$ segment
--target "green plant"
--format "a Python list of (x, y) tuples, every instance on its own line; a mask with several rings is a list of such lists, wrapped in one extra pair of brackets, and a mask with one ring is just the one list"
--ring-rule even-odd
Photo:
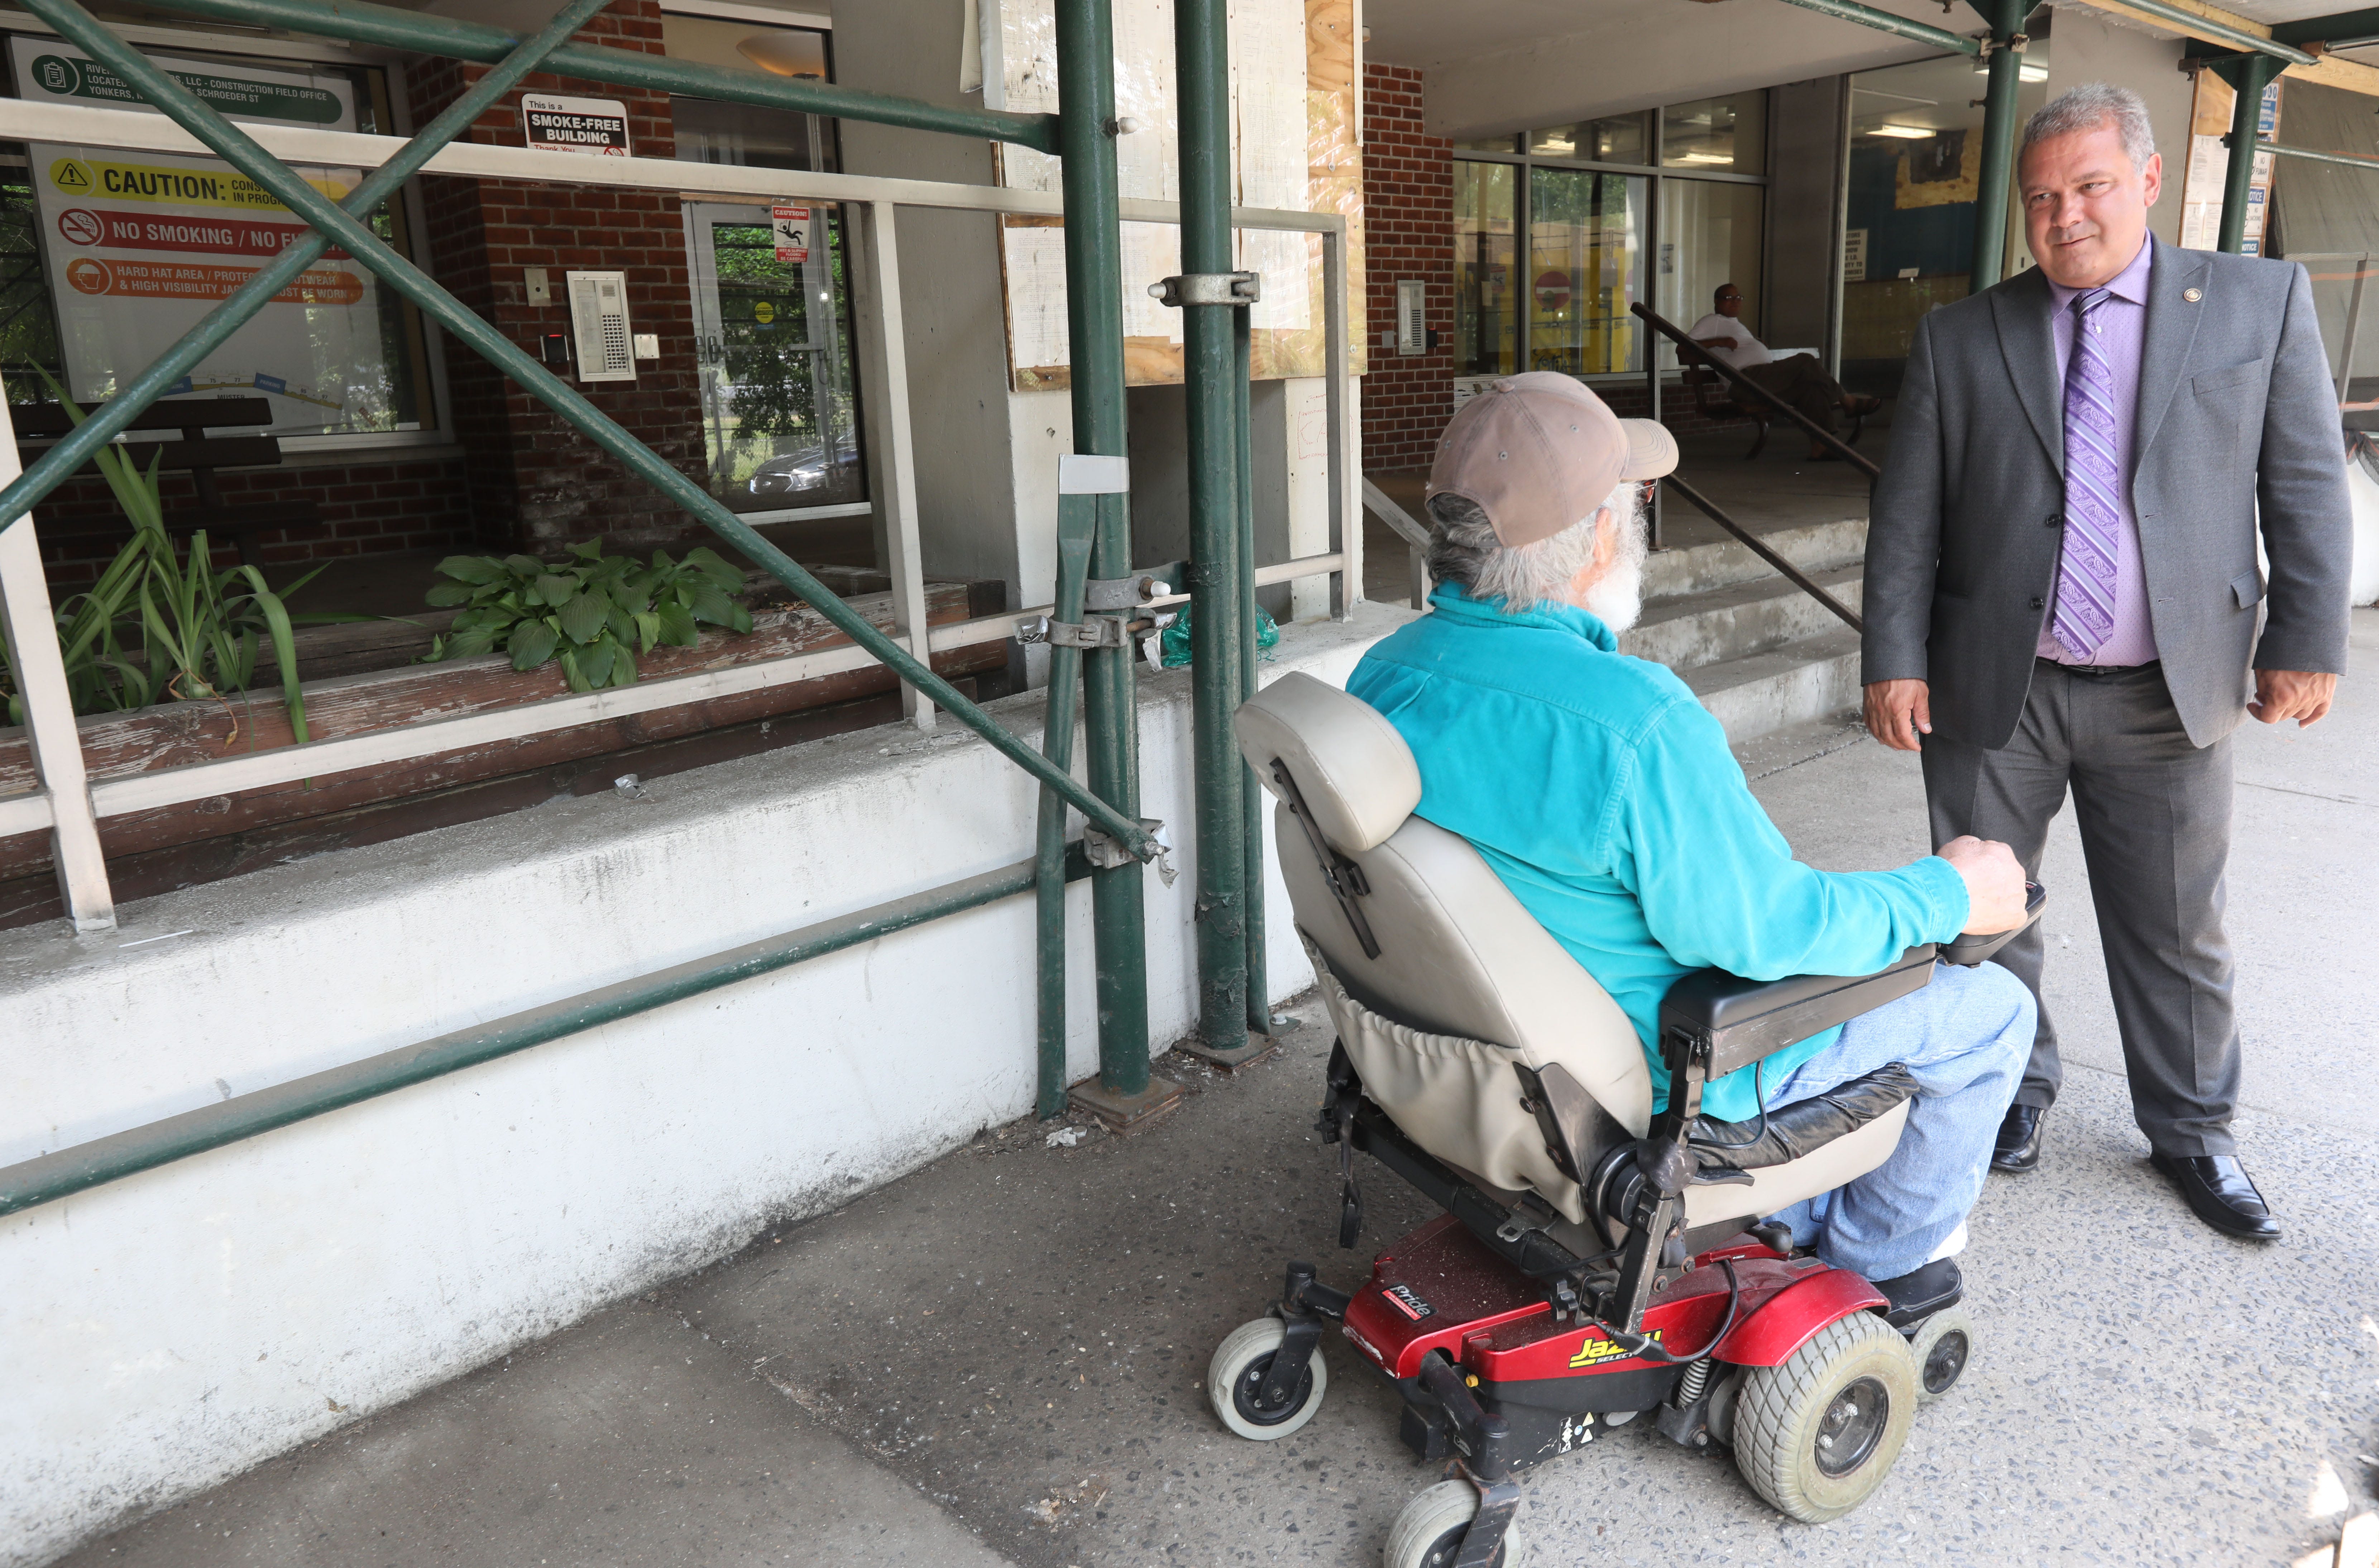
[[(368, 620), (367, 616), (332, 614), (290, 615), (284, 601), (316, 574), (308, 573), (276, 593), (255, 566), (212, 567), (205, 531), (194, 532), (185, 556), (163, 523), (155, 455), (144, 471), (122, 447), (107, 446), (96, 452), (94, 462), (133, 526), (134, 536), (90, 588), (55, 606), (56, 629), (74, 711), (78, 714), (129, 710), (169, 699), (221, 701), (249, 689), (264, 647), (272, 649), (294, 735), (300, 743), (310, 739), (296, 668), (294, 625)], [(9, 723), (24, 722), (22, 699), (4, 648), (0, 650), (0, 694), (5, 694)], [(83, 422), (83, 411), (44, 370), (42, 376), (75, 424)]]
[(527, 671), (555, 658), (574, 692), (631, 684), (637, 677), (636, 657), (658, 645), (694, 646), (702, 624), (722, 626), (741, 634), (752, 630), (751, 614), (730, 596), (744, 586), (743, 573), (707, 548), (695, 548), (681, 562), (658, 550), (646, 564), (632, 557), (602, 555), (599, 539), (568, 547), (569, 561), (550, 564), (529, 555), (449, 557), (437, 570), (450, 580), (429, 590), (432, 607), (462, 606), (449, 633), (434, 639), (429, 661), (507, 652), (516, 670)]

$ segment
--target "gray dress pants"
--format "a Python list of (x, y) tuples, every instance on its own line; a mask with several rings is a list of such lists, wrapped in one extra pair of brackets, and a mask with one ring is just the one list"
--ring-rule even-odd
[[(2040, 660), (2018, 729), (2006, 745), (1993, 752), (1936, 734), (1923, 738), (1922, 763), (1936, 844), (1963, 834), (2007, 842), (2035, 880), (2049, 824), (2072, 791), (2137, 1122), (2155, 1150), (2176, 1156), (2233, 1153), (2229, 1125), (2241, 1079), (2233, 1003), (2234, 958), (2221, 925), (2232, 810), (2232, 752), (2228, 738), (2201, 749), (2190, 743), (2156, 664), (2094, 676)], [(2046, 1108), (2055, 1100), (2062, 1077), (2056, 1030), (2044, 1004), (2034, 1047), (2015, 1104)], [(1996, 957), (2039, 997), (2045, 935), (2037, 923)]]

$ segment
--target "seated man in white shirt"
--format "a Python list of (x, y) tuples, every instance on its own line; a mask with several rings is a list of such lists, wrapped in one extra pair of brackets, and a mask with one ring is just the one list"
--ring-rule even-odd
[[(1686, 332), (1691, 339), (1753, 382), (1776, 394), (1825, 430), (1833, 431), (1836, 408), (1854, 414), (1870, 413), (1880, 404), (1878, 398), (1846, 393), (1812, 355), (1799, 354), (1779, 361), (1739, 321), (1744, 296), (1734, 283), (1723, 283), (1715, 291), (1713, 312), (1696, 322)], [(1815, 461), (1830, 460), (1833, 453), (1812, 438), (1810, 458)]]

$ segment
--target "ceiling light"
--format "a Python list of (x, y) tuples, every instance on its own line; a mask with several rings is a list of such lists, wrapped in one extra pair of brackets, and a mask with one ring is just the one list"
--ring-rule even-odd
[[(2022, 83), (2035, 84), (2047, 80), (2048, 69), (2045, 63), (2037, 63), (2026, 58), (2020, 61), (2019, 78)], [(1988, 75), (1989, 66), (1987, 61), (1978, 64), (1974, 71), (1975, 75)]]
[(1933, 128), (1893, 124), (1885, 124), (1876, 127), (1866, 134), (1899, 139), (1927, 139), (1937, 134)]
[(1701, 152), (1685, 152), (1674, 161), (1682, 163), (1699, 164), (1733, 164), (1735, 161), (1733, 155)]

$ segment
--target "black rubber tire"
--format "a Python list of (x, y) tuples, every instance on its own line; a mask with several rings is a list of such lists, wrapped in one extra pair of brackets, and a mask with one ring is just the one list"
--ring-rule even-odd
[[(1825, 1326), (1781, 1366), (1746, 1369), (1733, 1418), (1734, 1453), (1738, 1467), (1756, 1492), (1784, 1514), (1803, 1523), (1822, 1523), (1850, 1512), (1879, 1486), (1904, 1445), (1919, 1399), (1918, 1368), (1907, 1341), (1876, 1314), (1859, 1311)], [(1854, 1442), (1856, 1461), (1839, 1474), (1829, 1474), (1820, 1461), (1822, 1441)], [(1849, 1427), (1829, 1433), (1827, 1422), (1838, 1403), (1852, 1413)]]

